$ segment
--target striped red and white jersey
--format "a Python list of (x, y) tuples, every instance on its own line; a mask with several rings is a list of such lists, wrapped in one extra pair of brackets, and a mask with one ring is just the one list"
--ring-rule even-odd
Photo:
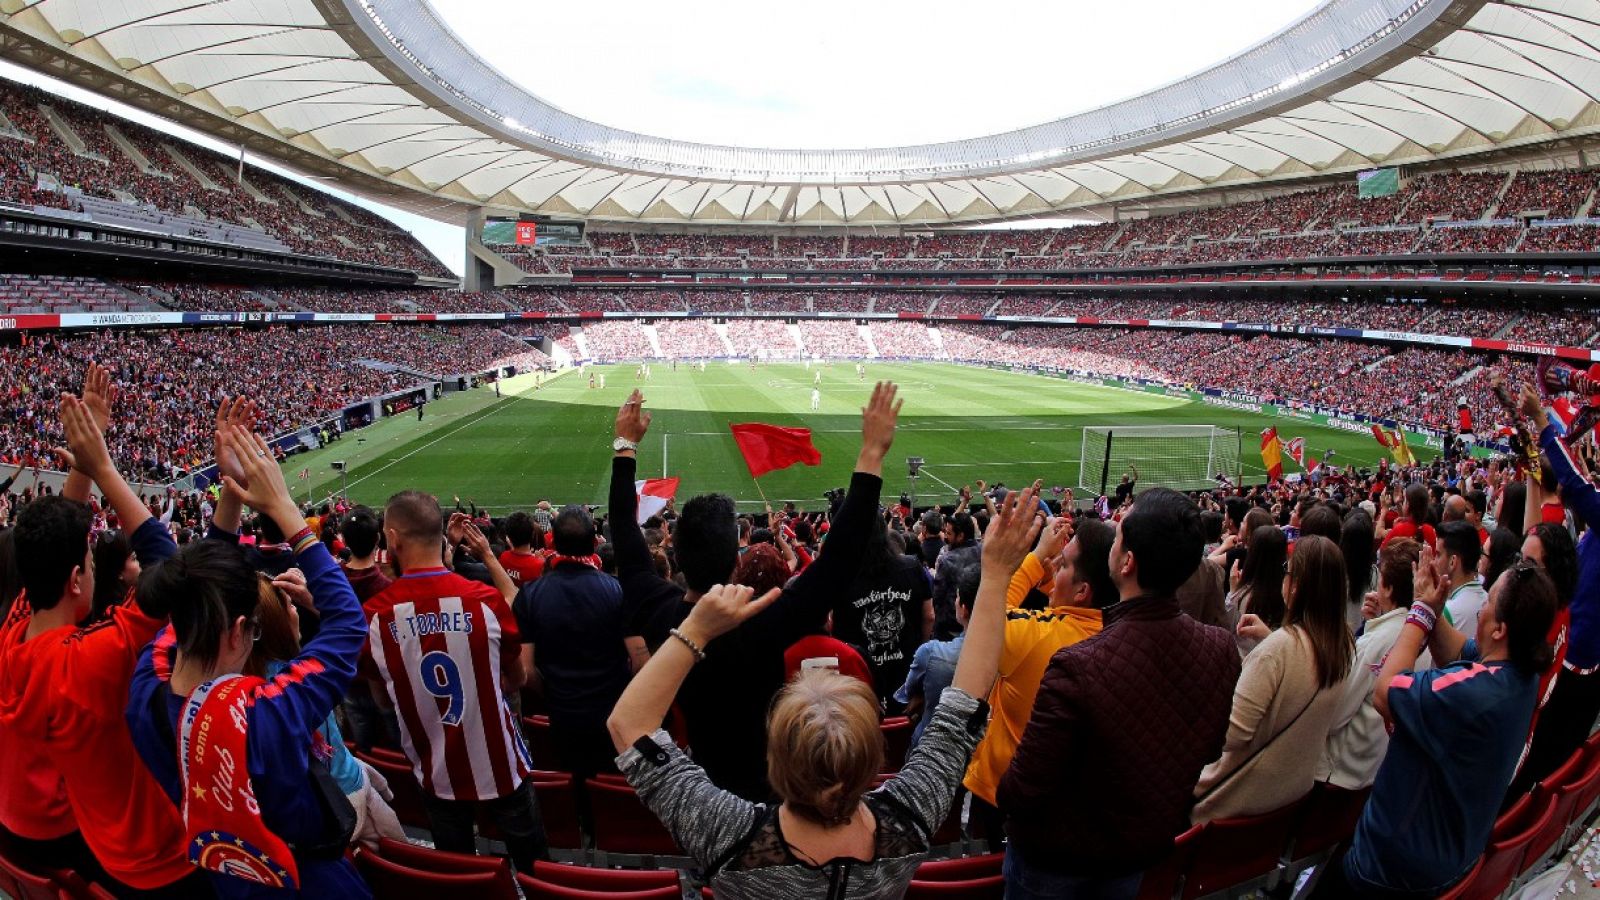
[(498, 591), (441, 568), (408, 572), (367, 602), (368, 646), (372, 664), (385, 681), (401, 727), (403, 747), (425, 792), (437, 798), (455, 800), (487, 800), (504, 796), (517, 789), (532, 770), (531, 759), (501, 688), (501, 673), (520, 665), (521, 639), (513, 614)]

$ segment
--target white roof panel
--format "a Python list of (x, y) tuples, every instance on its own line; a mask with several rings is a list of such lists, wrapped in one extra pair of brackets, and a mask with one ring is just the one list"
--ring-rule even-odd
[(600, 218), (710, 222), (768, 221), (777, 208), (789, 223), (887, 222), (918, 226), (1078, 210), (1108, 201), (1144, 203), (1214, 185), (1233, 188), (1361, 168), (1379, 160), (1418, 165), (1545, 140), (1586, 138), (1600, 128), (1600, 2), (1572, 0), (1328, 0), (1296, 24), (1203, 72), (1114, 104), (1012, 131), (945, 143), (868, 149), (806, 150), (709, 145), (626, 131), (569, 115), (500, 75), (445, 27), (425, 0), (39, 0), (0, 10), (0, 54), (103, 90), (162, 114), (187, 103), (184, 121), (316, 173), (341, 178), (348, 188), (434, 216), (460, 215), (460, 191), (533, 210), (585, 212), (602, 206)]

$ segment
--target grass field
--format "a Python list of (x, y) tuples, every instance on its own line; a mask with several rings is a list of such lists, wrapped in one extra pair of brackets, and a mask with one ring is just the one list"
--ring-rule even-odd
[[(531, 374), (502, 383), (503, 398), (483, 387), (430, 403), (421, 423), (412, 414), (389, 418), (285, 464), (294, 494), (322, 498), (342, 485), (330, 461), (345, 460), (349, 465), (344, 484), (354, 500), (376, 505), (401, 488), (426, 489), (448, 503), (454, 494), (500, 513), (549, 499), (553, 502), (605, 504), (615, 410), (637, 385), (655, 419), (640, 452), (640, 477), (681, 476), (680, 497), (720, 489), (747, 506), (759, 506), (758, 494), (727, 430), (729, 423), (751, 421), (811, 428), (824, 461), (817, 467), (798, 466), (763, 477), (761, 486), (771, 501), (793, 500), (816, 509), (825, 490), (846, 485), (859, 444), (859, 411), (877, 378), (897, 381), (905, 403), (886, 475), (886, 495), (906, 491), (905, 456), (922, 456), (927, 461), (917, 485), (918, 503), (949, 502), (958, 487), (979, 478), (1017, 485), (1039, 476), (1048, 485), (1076, 486), (1082, 427), (1087, 424), (1207, 424), (1243, 428), (1242, 460), (1247, 478), (1261, 467), (1256, 434), (1275, 422), (1285, 439), (1302, 435), (1316, 453), (1333, 446), (1339, 462), (1373, 463), (1382, 451), (1369, 436), (1228, 410), (1153, 394), (1078, 384), (1060, 379), (937, 363), (868, 364), (867, 382), (858, 381), (852, 363), (823, 368), (821, 410), (809, 411), (813, 373), (796, 364), (749, 366), (709, 363), (706, 370), (657, 362), (650, 382), (638, 383), (633, 366), (596, 367), (606, 378), (605, 388), (590, 389), (587, 377), (569, 371), (535, 391)], [(296, 477), (308, 467), (310, 480)]]

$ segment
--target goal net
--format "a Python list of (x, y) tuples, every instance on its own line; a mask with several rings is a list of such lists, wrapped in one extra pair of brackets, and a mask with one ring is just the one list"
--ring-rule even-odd
[(1222, 474), (1238, 481), (1240, 435), (1236, 429), (1206, 425), (1168, 426), (1087, 426), (1083, 428), (1079, 487), (1095, 493), (1110, 492), (1131, 467), (1137, 469), (1139, 487), (1163, 486), (1178, 490), (1203, 490), (1217, 486), (1215, 476)]

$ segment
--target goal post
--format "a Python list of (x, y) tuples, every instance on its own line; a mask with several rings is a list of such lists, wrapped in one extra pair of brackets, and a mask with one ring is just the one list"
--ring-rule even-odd
[(1136, 468), (1140, 487), (1161, 486), (1187, 491), (1208, 489), (1216, 486), (1215, 476), (1221, 473), (1236, 481), (1239, 476), (1239, 451), (1241, 438), (1239, 429), (1208, 425), (1174, 425), (1164, 426), (1105, 425), (1083, 427), (1081, 442), (1079, 488), (1100, 494), (1108, 492), (1131, 467)]

